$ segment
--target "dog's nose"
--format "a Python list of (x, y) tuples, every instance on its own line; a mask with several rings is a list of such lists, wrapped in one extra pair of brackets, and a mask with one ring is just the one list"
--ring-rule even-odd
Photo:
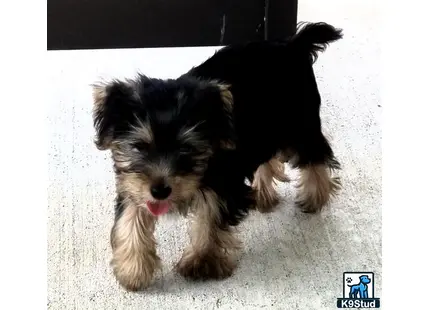
[(155, 199), (162, 200), (168, 198), (172, 191), (171, 187), (164, 183), (159, 183), (154, 185), (150, 188), (151, 194)]

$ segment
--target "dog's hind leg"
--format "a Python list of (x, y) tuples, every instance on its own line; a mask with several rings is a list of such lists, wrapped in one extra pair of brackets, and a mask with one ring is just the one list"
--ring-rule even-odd
[(331, 176), (331, 168), (324, 164), (311, 164), (300, 167), (301, 173), (298, 185), (297, 187), (299, 191), (297, 198), (297, 205), (302, 208), (304, 212), (311, 213), (319, 211), (328, 203), (332, 195), (336, 194), (340, 187), (340, 182), (339, 178)]
[(252, 183), (252, 186), (255, 191), (257, 207), (257, 210), (263, 213), (271, 212), (275, 206), (279, 201), (279, 197), (277, 192), (273, 185), (273, 182), (275, 179), (282, 182), (286, 182), (290, 180), (285, 174), (284, 169), (284, 165), (277, 156), (269, 161), (259, 166), (254, 174), (254, 179)]
[(296, 156), (293, 157), (293, 166), (298, 167), (300, 171), (299, 179), (297, 184), (298, 194), (296, 199), (296, 203), (305, 213), (313, 213), (319, 211), (329, 202), (330, 198), (336, 194), (341, 188), (340, 178), (332, 176), (332, 172), (336, 169), (340, 169), (340, 165), (334, 156), (331, 148), (328, 142), (319, 129), (311, 134), (308, 131), (302, 142), (297, 148)]

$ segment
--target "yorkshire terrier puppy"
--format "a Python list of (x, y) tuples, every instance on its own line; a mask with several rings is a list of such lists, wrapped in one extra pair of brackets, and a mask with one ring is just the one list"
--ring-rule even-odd
[(325, 23), (305, 24), (291, 39), (274, 42), (255, 42), (228, 46), (220, 50), (205, 62), (176, 79), (162, 80), (141, 75), (132, 80), (93, 84), (94, 109), (93, 116), (96, 133), (96, 145), (101, 150), (110, 150), (113, 158), (117, 191), (115, 219), (111, 234), (111, 244), (113, 252), (112, 267), (117, 280), (126, 290), (138, 290), (149, 286), (160, 263), (153, 233), (158, 216), (173, 212), (192, 215), (191, 242), (177, 265), (178, 272), (183, 276), (195, 279), (222, 279), (231, 275), (237, 264), (237, 253), (241, 245), (233, 230), (254, 207), (262, 212), (270, 212), (279, 200), (273, 184), (274, 179), (288, 181), (283, 169), (285, 161), (300, 171), (296, 204), (306, 212), (317, 212), (325, 205), (340, 187), (339, 179), (332, 176), (332, 169), (341, 169), (327, 140), (321, 132), (320, 109), (321, 100), (312, 66), (317, 57), (317, 52), (325, 49), (328, 44), (341, 38), (341, 31)]

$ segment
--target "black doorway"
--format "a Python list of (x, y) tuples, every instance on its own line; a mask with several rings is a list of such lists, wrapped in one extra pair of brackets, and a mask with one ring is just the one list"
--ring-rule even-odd
[(287, 37), (295, 31), (297, 20), (297, 0), (48, 0), (47, 23), (47, 50), (122, 48), (166, 47), (197, 46), (216, 46), (252, 40), (260, 40)]

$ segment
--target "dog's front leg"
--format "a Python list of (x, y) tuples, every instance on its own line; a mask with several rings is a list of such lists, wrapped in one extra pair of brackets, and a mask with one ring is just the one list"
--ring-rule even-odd
[(160, 267), (160, 260), (156, 253), (156, 243), (154, 237), (155, 219), (145, 208), (139, 207), (131, 203), (123, 203), (122, 208), (122, 212), (118, 214), (111, 232), (111, 241), (113, 253), (113, 257), (111, 263), (115, 276), (121, 286), (130, 291), (135, 291), (149, 286), (156, 270)]
[(368, 298), (368, 294), (367, 287), (363, 292), (363, 298)]
[(240, 247), (240, 242), (235, 235), (231, 227), (222, 221), (220, 211), (225, 205), (213, 191), (209, 190), (205, 190), (195, 198), (192, 209), (193, 215), (190, 232), (191, 243), (185, 250), (181, 259), (177, 265), (177, 269), (180, 274), (185, 277), (195, 279), (221, 279), (231, 276), (237, 264), (237, 254)]

